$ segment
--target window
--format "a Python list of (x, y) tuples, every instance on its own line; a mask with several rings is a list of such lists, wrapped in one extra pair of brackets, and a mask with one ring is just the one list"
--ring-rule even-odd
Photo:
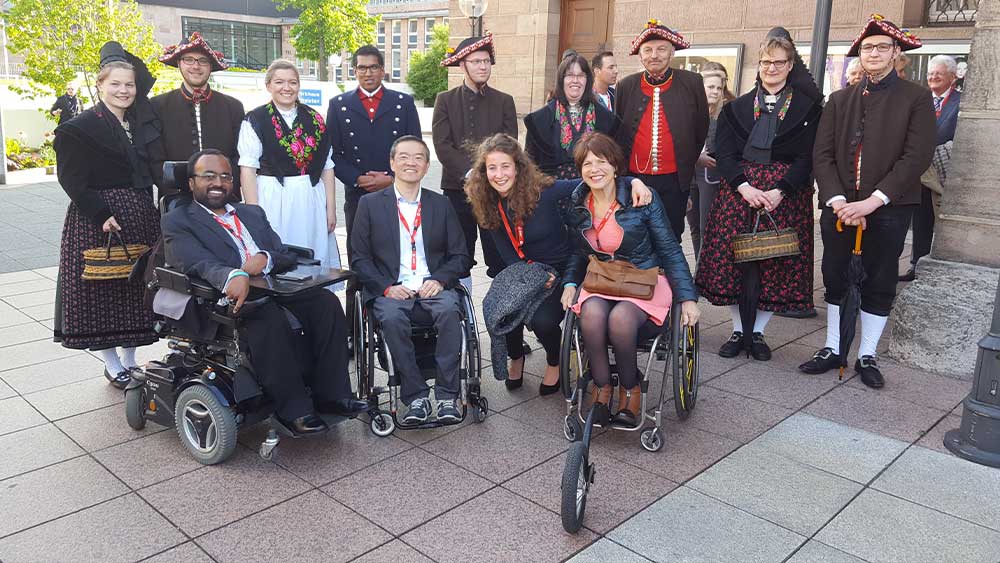
[(418, 21), (415, 19), (410, 19), (408, 22), (408, 47), (416, 47), (418, 43)]
[(399, 46), (401, 43), (401, 28), (402, 20), (392, 20), (392, 46)]
[(435, 18), (425, 18), (425, 48), (429, 48), (431, 42), (433, 37), (433, 28), (435, 24)]
[[(710, 61), (721, 63), (727, 69), (728, 79), (727, 83), (729, 90), (739, 96), (743, 49), (742, 45), (734, 46), (709, 46), (686, 49), (677, 53), (671, 61), (670, 67), (696, 72), (700, 72), (704, 64)], [(798, 52), (802, 52), (801, 47)]]
[(335, 67), (335, 81), (339, 83), (344, 81), (343, 80), (343, 68), (342, 66), (339, 66)]
[(385, 22), (380, 20), (377, 24), (377, 45), (380, 49), (384, 49), (385, 39)]
[(355, 80), (355, 75), (354, 66), (350, 62), (353, 58), (353, 53), (348, 53), (344, 59), (348, 61), (347, 68), (347, 74), (348, 80)]
[(401, 76), (401, 57), (400, 50), (394, 49), (392, 52), (392, 72), (391, 74), (392, 80), (396, 81), (400, 80)]
[(277, 26), (230, 21), (226, 21), (184, 16), (182, 20), (182, 35), (188, 37), (195, 31), (199, 32), (210, 44), (223, 46), (229, 63), (234, 66), (259, 70), (264, 69), (275, 59), (281, 57), (281, 27)]

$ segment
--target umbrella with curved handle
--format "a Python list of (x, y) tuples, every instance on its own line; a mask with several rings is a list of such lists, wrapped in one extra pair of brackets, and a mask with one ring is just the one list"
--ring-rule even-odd
[[(866, 278), (866, 274), (862, 260), (862, 245), (863, 227), (859, 224), (856, 228), (854, 248), (848, 265), (847, 278), (847, 287), (840, 305), (840, 346), (841, 366), (839, 370), (839, 380), (843, 380), (843, 376), (847, 363), (848, 354), (855, 335), (855, 328), (861, 302), (861, 287)], [(836, 228), (838, 232), (843, 232), (844, 228), (842, 222), (838, 218)]]

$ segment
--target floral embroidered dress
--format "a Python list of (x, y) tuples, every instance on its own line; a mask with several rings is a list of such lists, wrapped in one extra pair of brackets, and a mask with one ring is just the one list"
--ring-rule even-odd
[(320, 176), (324, 170), (334, 168), (329, 139), (326, 134), (326, 126), (321, 115), (307, 106), (300, 104), (288, 111), (279, 110), (272, 102), (250, 111), (241, 127), (238, 144), (239, 166), (257, 169), (258, 203), (265, 211), (272, 227), (286, 244), (311, 248), (324, 266), (337, 268), (341, 265), (339, 249), (335, 234), (328, 231), (326, 208), (327, 201), (326, 192)]

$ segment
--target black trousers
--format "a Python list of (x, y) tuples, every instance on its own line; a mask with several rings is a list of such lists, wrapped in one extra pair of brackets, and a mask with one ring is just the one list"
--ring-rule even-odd
[[(487, 274), (490, 278), (494, 277), (504, 268), (504, 264), (496, 248), (493, 240), (486, 230), (479, 228), (470, 204), (467, 199), (464, 190), (442, 190), (451, 203), (457, 215), (466, 240), (467, 249), (473, 265), (475, 265), (475, 251), (478, 229), (478, 235), (482, 242), (483, 254), (487, 267)], [(471, 272), (465, 272), (462, 277), (468, 277)]]
[(677, 174), (656, 175), (634, 174), (637, 178), (656, 191), (660, 197), (672, 229), (679, 244), (685, 227), (685, 220), (689, 195), (689, 186), (680, 187)]
[[(898, 278), (898, 262), (904, 246), (906, 233), (916, 205), (889, 206), (878, 209), (867, 217), (867, 229), (863, 232), (862, 249), (862, 260), (866, 276), (861, 288), (861, 309), (873, 315), (886, 316), (890, 314), (895, 297)], [(826, 206), (822, 212), (820, 221), (824, 252), (822, 260), (822, 270), (825, 287), (825, 302), (839, 306), (847, 289), (847, 273), (854, 246), (856, 227), (844, 227), (843, 232), (836, 232), (836, 214)]]
[(921, 187), (921, 203), (915, 207), (912, 220), (912, 228), (913, 234), (911, 264), (915, 265), (920, 258), (930, 254), (934, 231), (935, 219), (935, 212), (933, 202), (933, 192), (925, 187)]
[[(549, 366), (555, 366), (559, 364), (562, 334), (560, 325), (564, 317), (564, 312), (560, 301), (562, 293), (557, 287), (538, 307), (530, 321), (532, 330), (543, 345), (546, 353), (546, 361)], [(505, 335), (509, 359), (518, 359), (523, 357), (523, 336), (524, 326), (523, 324)]]
[[(318, 289), (295, 296), (267, 303), (245, 319), (240, 331), (241, 345), (246, 347), (258, 382), (275, 403), (277, 415), (289, 421), (313, 412), (313, 401), (326, 401), (350, 397), (352, 393), (348, 372), (348, 358), (346, 340), (349, 325), (346, 320), (338, 298), (326, 289)], [(287, 309), (298, 319), (304, 329), (308, 352), (304, 357), (299, 355), (295, 339), (302, 338), (294, 333), (283, 308)]]

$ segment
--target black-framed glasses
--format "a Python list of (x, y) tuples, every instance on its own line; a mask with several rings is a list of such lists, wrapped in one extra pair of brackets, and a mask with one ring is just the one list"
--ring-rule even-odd
[(204, 66), (208, 66), (212, 63), (208, 58), (200, 57), (185, 56), (180, 59), (181, 62), (187, 65), (192, 66), (197, 65)]
[(759, 63), (760, 68), (765, 70), (773, 66), (777, 70), (783, 70), (790, 61), (786, 59), (784, 60), (760, 60)]
[(232, 174), (224, 173), (219, 174), (212, 172), (204, 172), (206, 173), (192, 175), (193, 177), (198, 178), (204, 180), (208, 182), (212, 182), (219, 179), (222, 183), (228, 184), (234, 182), (234, 177)]
[(382, 69), (382, 65), (374, 64), (376, 65), (361, 65), (355, 66), (355, 72), (358, 74), (362, 74), (375, 73)]
[(871, 53), (874, 49), (881, 53), (887, 53), (892, 50), (896, 43), (879, 43), (877, 44), (869, 44), (861, 45), (859, 49), (861, 53)]

